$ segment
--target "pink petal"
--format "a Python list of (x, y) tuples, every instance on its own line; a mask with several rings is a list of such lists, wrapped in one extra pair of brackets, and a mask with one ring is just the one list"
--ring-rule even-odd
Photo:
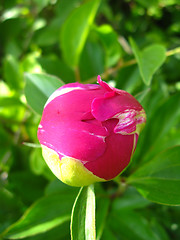
[(106, 149), (105, 153), (94, 161), (88, 162), (85, 165), (86, 168), (92, 172), (97, 176), (104, 179), (109, 180), (115, 177), (129, 164), (133, 150), (134, 150), (136, 143), (135, 138), (135, 134), (129, 135), (127, 135), (115, 134), (113, 130), (118, 120), (116, 119), (110, 119), (112, 120), (107, 120), (103, 125), (107, 128), (110, 133), (110, 134), (106, 139)]
[(58, 152), (60, 156), (68, 156), (76, 158), (81, 160), (84, 162), (93, 160), (102, 155), (105, 150), (106, 146), (104, 139), (108, 134), (106, 128), (102, 126), (101, 122), (97, 121), (91, 114), (91, 103), (95, 96), (104, 94), (104, 89), (97, 89), (93, 91), (91, 90), (87, 91), (75, 90), (65, 94), (59, 96), (54, 99), (45, 107), (38, 132), (38, 136), (40, 143), (45, 145)]
[(126, 111), (133, 109), (137, 111), (141, 111), (142, 109), (142, 107), (136, 99), (129, 94), (127, 92), (126, 96), (125, 94), (121, 95), (120, 94), (116, 95), (111, 98), (107, 97), (98, 97), (93, 100), (92, 105), (92, 113), (94, 117), (100, 121), (104, 121), (113, 117), (117, 114), (122, 113), (123, 113)]
[(94, 84), (86, 84), (74, 83), (71, 83), (64, 85), (58, 89), (49, 97), (48, 101), (47, 101), (45, 106), (49, 103), (54, 99), (57, 97), (70, 92), (76, 90), (86, 90), (88, 91), (93, 90), (102, 89), (101, 86)]
[(100, 75), (98, 75), (97, 80), (100, 86), (104, 88), (106, 90), (110, 92), (112, 91), (118, 94), (127, 94), (127, 92), (113, 87), (106, 83), (107, 82), (102, 81)]

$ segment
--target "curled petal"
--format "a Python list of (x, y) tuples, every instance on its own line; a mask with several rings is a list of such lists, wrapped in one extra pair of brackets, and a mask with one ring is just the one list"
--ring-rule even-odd
[(125, 135), (128, 134), (136, 133), (139, 135), (140, 132), (144, 125), (146, 121), (146, 116), (144, 110), (141, 110), (140, 112), (133, 109), (132, 110), (126, 111), (123, 113), (118, 114), (113, 117), (119, 119), (119, 121), (115, 128), (114, 127), (114, 132), (117, 133)]
[(124, 113), (125, 111), (134, 110), (138, 111), (138, 112), (142, 110), (142, 107), (136, 99), (128, 95), (130, 94), (124, 95), (125, 94), (121, 95), (120, 94), (115, 96), (113, 96), (110, 100), (108, 97), (102, 96), (104, 97), (95, 98), (92, 103), (92, 113), (94, 117), (100, 121), (104, 121), (113, 117), (118, 114)]
[(122, 94), (120, 95), (125, 94), (126, 96), (127, 92), (113, 87), (105, 82), (101, 80), (100, 74), (99, 76), (98, 74), (97, 80), (100, 86), (104, 88), (105, 90), (111, 92), (112, 91), (118, 94)]

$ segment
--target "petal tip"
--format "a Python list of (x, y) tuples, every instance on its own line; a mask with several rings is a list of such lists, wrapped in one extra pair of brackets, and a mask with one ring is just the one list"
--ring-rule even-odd
[(99, 74), (97, 77), (97, 82), (100, 84), (102, 81), (101, 76)]
[(105, 89), (105, 90), (109, 92), (113, 91), (113, 88), (108, 84), (106, 82), (102, 80), (100, 75), (97, 76), (97, 81), (101, 87)]

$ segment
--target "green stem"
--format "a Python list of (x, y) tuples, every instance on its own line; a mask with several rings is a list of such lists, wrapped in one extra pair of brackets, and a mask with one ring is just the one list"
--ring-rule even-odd
[[(137, 63), (137, 60), (136, 59), (132, 59), (128, 61), (124, 62), (123, 62), (121, 58), (120, 60), (115, 67), (107, 69), (104, 73), (101, 74), (102, 79), (103, 78), (107, 78), (108, 76), (109, 75), (114, 73), (120, 69), (126, 67), (133, 65)], [(167, 57), (174, 55), (178, 53), (180, 53), (180, 47), (177, 47), (177, 48), (167, 51), (166, 54)], [(84, 82), (85, 83), (92, 83), (96, 82), (97, 78), (98, 77), (95, 77), (91, 78)]]
[(114, 181), (118, 184), (118, 188), (116, 192), (115, 193), (111, 195), (111, 199), (113, 199), (117, 197), (122, 196), (126, 190), (128, 186), (128, 185), (125, 179), (121, 177), (117, 177), (114, 179), (112, 180)]
[(177, 48), (167, 51), (166, 54), (167, 57), (170, 56), (174, 55), (178, 53), (180, 53), (180, 47), (177, 47)]

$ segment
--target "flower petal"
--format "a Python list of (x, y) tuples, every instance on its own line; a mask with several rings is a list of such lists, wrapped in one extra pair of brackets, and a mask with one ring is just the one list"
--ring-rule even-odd
[(110, 98), (105, 96), (97, 98), (94, 99), (92, 103), (92, 113), (95, 118), (100, 121), (105, 121), (113, 117), (117, 114), (123, 113), (132, 109), (136, 110), (137, 111), (141, 111), (142, 109), (142, 107), (136, 99), (129, 94), (127, 92), (126, 96), (125, 94), (121, 95), (119, 94), (114, 96)]
[[(104, 90), (100, 88), (93, 91), (89, 90), (86, 91), (76, 90), (70, 92), (59, 96), (54, 99), (45, 107), (38, 132), (38, 136), (40, 143), (54, 150), (58, 153), (60, 157), (65, 156), (73, 157), (82, 161), (83, 162), (92, 161), (103, 154), (105, 150), (106, 146), (105, 142), (105, 138), (108, 134), (107, 129), (103, 127), (101, 123), (94, 118), (91, 113), (91, 102), (95, 96), (104, 94)], [(83, 118), (89, 113), (89, 119)]]
[(104, 123), (104, 124), (110, 133), (110, 134), (106, 139), (106, 149), (105, 153), (94, 161), (85, 163), (85, 167), (95, 175), (101, 178), (103, 178), (107, 180), (113, 179), (115, 177), (124, 170), (129, 163), (131, 158), (131, 156), (135, 149), (136, 145), (136, 139), (135, 134), (129, 135), (114, 134), (114, 128), (116, 125), (118, 121), (117, 119), (112, 119), (105, 122)]
[(94, 90), (102, 88), (99, 85), (95, 84), (86, 84), (74, 83), (70, 83), (65, 85), (64, 85), (55, 91), (49, 98), (45, 105), (45, 106), (50, 102), (57, 97), (70, 92), (76, 90)]

